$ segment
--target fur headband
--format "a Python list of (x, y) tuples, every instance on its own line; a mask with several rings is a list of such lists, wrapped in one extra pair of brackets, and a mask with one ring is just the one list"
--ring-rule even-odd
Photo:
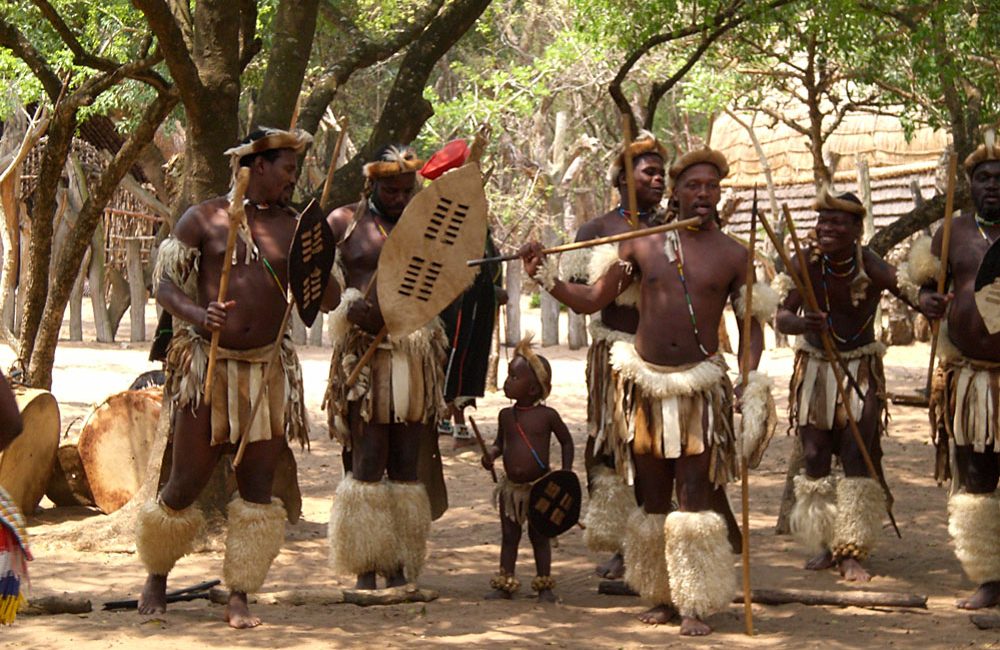
[(967, 174), (971, 176), (976, 167), (980, 164), (989, 161), (993, 161), (1000, 160), (1000, 146), (997, 146), (995, 140), (995, 132), (991, 129), (987, 129), (984, 133), (984, 144), (981, 145), (966, 158), (964, 162), (964, 167)]
[(845, 212), (860, 217), (864, 217), (866, 213), (864, 205), (849, 199), (850, 194), (843, 194), (838, 197), (833, 195), (830, 191), (829, 187), (824, 186), (820, 191), (813, 204), (814, 209), (818, 211), (823, 210), (828, 210)]
[(414, 148), (407, 145), (389, 145), (381, 152), (377, 159), (364, 165), (363, 172), (366, 179), (373, 180), (409, 173), (416, 172), (423, 167), (424, 161), (419, 158)]
[[(667, 150), (650, 131), (642, 130), (633, 142), (629, 145), (627, 150), (632, 160), (647, 154), (656, 154), (666, 161), (667, 155)], [(612, 187), (616, 187), (618, 183), (618, 177), (624, 166), (624, 160), (626, 151), (623, 147), (615, 157), (610, 166), (607, 173), (607, 181)]]
[(671, 192), (676, 184), (677, 180), (686, 169), (695, 165), (705, 163), (715, 166), (719, 170), (720, 178), (725, 178), (729, 173), (729, 166), (725, 157), (720, 151), (714, 150), (708, 147), (691, 151), (678, 158), (670, 167), (668, 171), (669, 181), (669, 188)]
[(313, 137), (304, 130), (298, 129), (287, 131), (266, 127), (258, 127), (261, 135), (249, 141), (244, 142), (225, 151), (225, 155), (230, 157), (234, 168), (238, 166), (240, 159), (248, 155), (257, 154), (276, 149), (292, 149), (297, 154), (301, 153), (313, 142)]
[(533, 338), (533, 334), (529, 333), (516, 345), (514, 356), (520, 356), (528, 363), (534, 374), (542, 389), (541, 399), (544, 400), (548, 397), (551, 391), (551, 377), (545, 366), (540, 358), (531, 348), (531, 342)]

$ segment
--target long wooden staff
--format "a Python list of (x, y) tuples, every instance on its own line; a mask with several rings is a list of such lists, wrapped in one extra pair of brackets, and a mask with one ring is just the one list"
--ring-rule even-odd
[[(244, 197), (248, 184), (250, 172), (249, 167), (241, 167), (238, 172), (235, 185), (228, 212), (229, 218), (229, 227), (225, 254), (223, 260), (217, 302), (224, 303), (227, 297), (229, 281), (239, 228), (246, 220), (244, 205)], [(212, 335), (206, 371), (204, 390), (204, 400), (206, 404), (210, 404), (212, 396), (211, 390), (218, 351), (221, 330), (215, 330)]]
[(623, 156), (623, 164), (625, 172), (627, 209), (626, 218), (633, 230), (637, 229), (639, 225), (639, 217), (637, 205), (637, 200), (635, 184), (633, 160), (631, 153), (632, 136), (631, 129), (631, 122), (628, 114), (624, 112), (622, 114), (624, 141)]
[[(745, 282), (744, 308), (742, 328), (742, 357), (740, 365), (742, 394), (744, 394), (748, 384), (752, 356), (751, 351), (751, 329), (753, 320), (752, 301), (755, 272), (754, 266), (756, 235), (756, 225), (758, 213), (757, 190), (755, 186), (751, 215), (747, 266)], [(752, 613), (752, 596), (750, 564), (749, 505), (749, 451), (743, 446), (741, 457), (741, 494), (742, 516), (742, 582), (744, 597), (745, 631), (748, 636), (753, 636), (754, 632)], [(746, 431), (746, 422), (740, 424)]]
[(340, 121), (340, 131), (334, 146), (333, 153), (329, 164), (328, 173), (324, 185), (320, 201), (320, 207), (322, 208), (326, 206), (334, 174), (341, 149), (346, 136), (347, 128), (349, 121), (349, 116), (345, 116)]
[[(946, 192), (946, 199), (941, 247), (940, 268), (937, 279), (937, 294), (943, 294), (945, 290), (950, 246), (952, 219), (957, 172), (957, 155), (953, 152), (949, 152), (948, 182)], [(932, 332), (930, 357), (925, 389), (926, 395), (930, 396), (936, 357), (936, 352), (940, 327), (940, 320), (935, 319), (931, 323)]]
[[(701, 220), (697, 218), (691, 218), (679, 221), (675, 221), (647, 228), (629, 231), (609, 236), (563, 244), (541, 250), (541, 254), (551, 254), (586, 248), (594, 247), (604, 244), (618, 242), (682, 228), (697, 226)], [(514, 260), (520, 258), (517, 253), (507, 255), (487, 258), (472, 259), (467, 261), (467, 266), (476, 266), (490, 262), (498, 262)]]
[[(484, 456), (486, 456), (488, 452), (485, 442), (473, 418), (470, 416), (468, 419)], [(498, 479), (495, 468), (491, 466), (490, 470), (492, 477), (494, 483), (498, 483)]]
[[(887, 487), (882, 481), (876, 469), (853, 416), (844, 383), (844, 375), (842, 371), (840, 359), (828, 332), (822, 331), (821, 337), (826, 357), (834, 373), (838, 396), (844, 408), (848, 425), (870, 477), (881, 485), (886, 494), (886, 510), (898, 537), (902, 537), (889, 506), (892, 498)], [(801, 291), (809, 309), (815, 312), (821, 312), (810, 280), (806, 259), (803, 255), (795, 227), (790, 214), (785, 212), (786, 224), (792, 239), (797, 257), (802, 263), (800, 282), (796, 285), (802, 287)], [(763, 215), (759, 215), (761, 222), (782, 258), (783, 263), (793, 277), (795, 273), (787, 254)]]

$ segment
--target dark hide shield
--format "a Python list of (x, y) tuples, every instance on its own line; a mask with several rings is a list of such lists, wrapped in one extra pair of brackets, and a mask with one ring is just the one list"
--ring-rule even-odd
[(289, 254), (288, 272), (291, 289), (300, 317), (307, 327), (311, 326), (319, 313), (322, 297), (329, 281), (331, 271), (335, 262), (336, 246), (335, 237), (318, 203), (314, 199), (300, 215)]
[(549, 473), (534, 483), (530, 492), (528, 517), (530, 525), (547, 537), (555, 537), (567, 531), (578, 522), (581, 508), (581, 487), (576, 474), (568, 470), (558, 470)]
[(997, 240), (987, 251), (980, 265), (975, 281), (975, 299), (977, 308), (990, 335), (1000, 332), (1000, 240)]

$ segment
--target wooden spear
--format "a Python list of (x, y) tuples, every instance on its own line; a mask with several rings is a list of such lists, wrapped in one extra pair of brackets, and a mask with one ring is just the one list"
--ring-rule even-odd
[(622, 114), (624, 141), (623, 156), (623, 161), (627, 191), (626, 192), (626, 198), (628, 206), (628, 210), (625, 216), (633, 231), (639, 228), (639, 218), (635, 185), (633, 159), (631, 153), (632, 136), (631, 129), (631, 124), (628, 114), (623, 112)]
[[(753, 320), (752, 299), (753, 286), (755, 277), (754, 257), (756, 238), (756, 226), (758, 213), (757, 190), (755, 185), (749, 233), (748, 258), (745, 282), (744, 309), (742, 327), (742, 357), (740, 365), (741, 377), (741, 394), (744, 394), (749, 382), (749, 376), (752, 359), (751, 346), (751, 329)], [(741, 456), (742, 551), (742, 576), (744, 599), (745, 629), (748, 636), (754, 636), (752, 612), (752, 595), (750, 565), (749, 504), (749, 452), (744, 445)], [(741, 425), (746, 431), (746, 423), (741, 421)]]
[[(948, 182), (946, 192), (946, 199), (940, 257), (940, 267), (937, 279), (937, 293), (943, 294), (946, 287), (947, 274), (954, 204), (954, 198), (957, 175), (957, 156), (954, 151), (949, 151)], [(925, 389), (926, 397), (930, 397), (936, 358), (936, 352), (941, 321), (936, 319), (931, 322), (931, 349)]]

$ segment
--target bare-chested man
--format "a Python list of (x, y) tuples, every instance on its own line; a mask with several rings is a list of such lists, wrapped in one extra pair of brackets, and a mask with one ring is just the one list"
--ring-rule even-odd
[[(824, 189), (817, 198), (816, 240), (805, 261), (822, 313), (807, 310), (797, 290), (792, 289), (777, 312), (776, 323), (778, 331), (799, 336), (790, 391), (790, 424), (801, 438), (805, 460), (805, 474), (794, 478), (796, 502), (789, 518), (793, 534), (810, 551), (819, 554), (806, 563), (806, 569), (819, 570), (837, 565), (847, 581), (869, 581), (871, 576), (862, 565), (880, 536), (886, 503), (882, 484), (872, 479), (851, 431), (834, 383), (834, 375), (823, 351), (821, 332), (828, 332), (864, 398), (863, 402), (852, 384), (845, 384), (850, 410), (875, 466), (880, 467), (881, 452), (880, 437), (885, 431), (888, 420), (882, 359), (886, 347), (875, 339), (874, 318), (884, 290), (908, 301), (897, 284), (895, 269), (861, 244), (865, 208), (854, 194), (831, 195)], [(845, 477), (838, 481), (831, 474), (832, 455), (839, 456)], [(795, 257), (793, 264), (795, 274), (801, 273), (803, 261)]]
[[(634, 345), (618, 341), (611, 348), (612, 379), (615, 383), (615, 418), (625, 426), (613, 435), (626, 444), (625, 469), (643, 506), (629, 521), (629, 534), (636, 542), (626, 544), (626, 561), (634, 555), (642, 571), (633, 578), (640, 593), (651, 594), (668, 620), (675, 605), (682, 618), (682, 635), (705, 635), (712, 630), (702, 619), (729, 604), (735, 587), (725, 518), (711, 509), (714, 492), (736, 474), (736, 443), (732, 420), (733, 390), (718, 348), (718, 326), (728, 299), (742, 312), (748, 251), (717, 229), (717, 206), (721, 196), (720, 181), (729, 171), (723, 155), (707, 148), (684, 155), (668, 170), (681, 219), (696, 217), (702, 222), (697, 227), (623, 242), (619, 249), (620, 260), (590, 287), (565, 283), (554, 277), (552, 265), (539, 254), (541, 247), (531, 243), (521, 252), (526, 267), (555, 297), (577, 312), (592, 313), (606, 306), (635, 281), (640, 286), (639, 314)], [(752, 325), (752, 366), (758, 364), (763, 342), (758, 321)], [(774, 308), (757, 302), (764, 292), (755, 290), (753, 313)], [(675, 483), (679, 510), (671, 512)]]
[[(239, 496), (230, 503), (223, 574), (230, 593), (226, 616), (231, 627), (244, 628), (261, 624), (248, 610), (247, 593), (258, 591), (283, 542), (286, 512), (280, 500), (272, 498), (272, 483), (277, 461), (288, 437), (305, 441), (308, 435), (299, 364), (287, 333), (278, 332), (286, 303), (287, 255), (296, 228), (296, 213), (288, 207), (297, 178), (297, 157), (312, 140), (305, 132), (258, 129), (240, 145), (228, 151), (236, 168), (249, 166), (250, 176), (245, 195), (246, 229), (241, 230), (233, 259), (225, 260), (230, 202), (228, 197), (214, 198), (189, 208), (159, 250), (154, 284), (158, 302), (179, 321), (167, 355), (164, 405), (172, 410), (173, 461), (170, 476), (156, 500), (144, 505), (137, 519), (136, 548), (149, 573), (138, 607), (142, 614), (165, 611), (166, 576), (179, 558), (191, 551), (205, 520), (194, 501), (206, 485), (221, 455), (239, 443), (243, 429), (249, 441), (236, 474)], [(273, 345), (281, 345), (282, 372), (273, 374), (254, 422), (245, 423), (258, 387)], [(211, 396), (203, 396), (210, 337), (219, 331), (220, 343)], [(232, 265), (226, 303), (216, 302), (224, 263)]]
[[(616, 341), (633, 342), (638, 320), (638, 286), (633, 286), (591, 317), (588, 329), (592, 339), (587, 358), (588, 413), (589, 434), (585, 458), (590, 496), (585, 522), (584, 539), (590, 551), (613, 554), (611, 558), (597, 567), (597, 574), (604, 578), (619, 579), (625, 574), (623, 547), (628, 517), (636, 506), (635, 496), (615, 468), (615, 451), (608, 436), (612, 427), (614, 388), (611, 380), (610, 347)], [(638, 215), (633, 215), (626, 209), (627, 195), (623, 150), (619, 152), (608, 171), (607, 181), (618, 190), (620, 201), (617, 207), (581, 226), (577, 232), (576, 241), (584, 241), (617, 234), (636, 228), (649, 226), (661, 216), (658, 209), (666, 187), (665, 148), (650, 133), (644, 133), (628, 147), (632, 158)], [(607, 244), (599, 247), (572, 251), (562, 256), (560, 263), (562, 274), (567, 281), (587, 284), (594, 282), (619, 260), (617, 245)]]
[(1000, 435), (1000, 417), (996, 406), (1000, 397), (1000, 333), (990, 335), (975, 299), (975, 280), (986, 251), (1000, 236), (1000, 148), (988, 141), (965, 160), (975, 210), (964, 212), (953, 220), (948, 257), (948, 272), (951, 288), (947, 296), (937, 293), (935, 279), (940, 265), (942, 230), (937, 231), (930, 246), (915, 243), (908, 262), (911, 280), (921, 288), (919, 299), (924, 312), (931, 318), (945, 318), (937, 348), (945, 371), (944, 418), (949, 432), (957, 471), (958, 488), (949, 501), (949, 531), (953, 539), (957, 556), (969, 578), (979, 586), (972, 596), (958, 601), (957, 606), (966, 610), (1000, 605), (1000, 503), (996, 492), (1000, 475)]
[(382, 246), (418, 187), (416, 172), (423, 164), (411, 146), (387, 145), (363, 168), (368, 183), (363, 201), (335, 209), (327, 218), (337, 238), (347, 289), (330, 322), (334, 347), (325, 406), (328, 410), (331, 433), (349, 450), (349, 471), (337, 489), (332, 508), (329, 532), (332, 566), (336, 572), (357, 575), (357, 589), (376, 589), (376, 575), (384, 576), (389, 587), (415, 582), (423, 566), (432, 511), (425, 486), (418, 480), (418, 457), (424, 429), (435, 426), (446, 412), (443, 396), (445, 363), (448, 344), (439, 319), (401, 340), (386, 339), (353, 386), (347, 387), (346, 380), (384, 323), (375, 290), (367, 290), (375, 275)]

